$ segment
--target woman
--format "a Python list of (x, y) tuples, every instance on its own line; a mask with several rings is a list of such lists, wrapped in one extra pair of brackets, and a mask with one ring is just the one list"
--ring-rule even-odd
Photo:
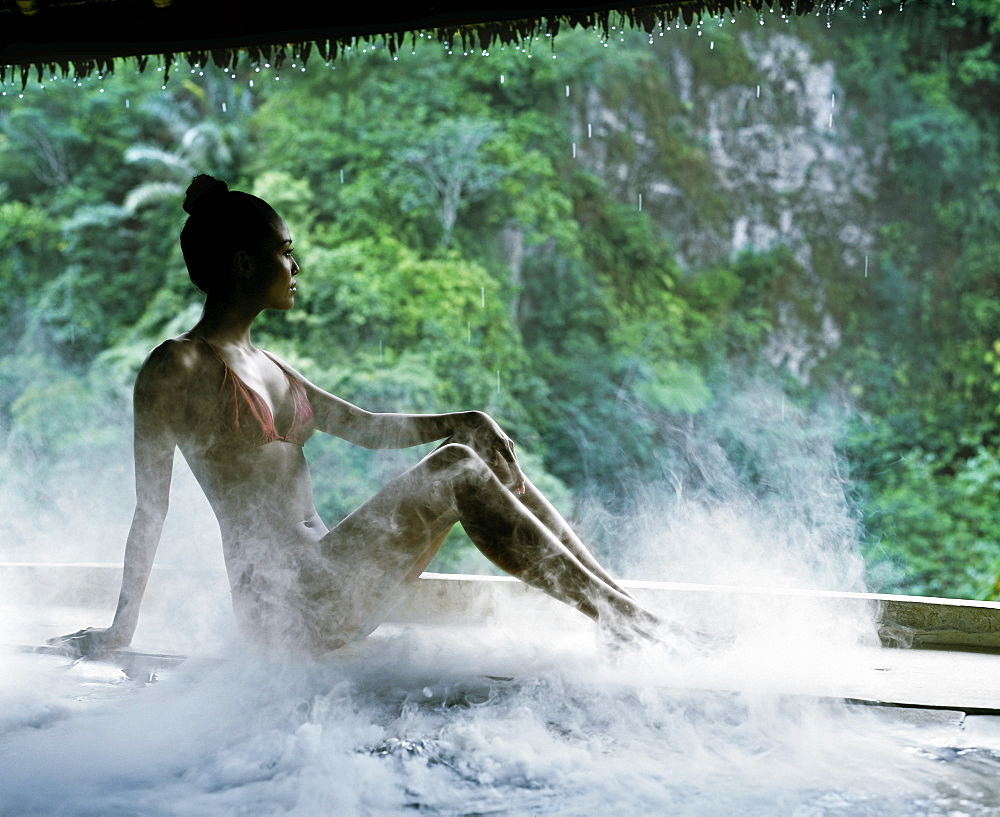
[[(57, 640), (80, 654), (96, 654), (130, 644), (167, 509), (174, 450), (179, 448), (207, 496), (219, 522), (236, 616), (243, 634), (266, 647), (295, 646), (315, 655), (330, 651), (373, 631), (404, 583), (414, 581), (431, 560), (453, 525), (459, 521), (480, 551), (498, 567), (583, 612), (616, 638), (648, 637), (658, 621), (604, 571), (558, 513), (520, 471), (512, 441), (488, 415), (477, 411), (432, 415), (370, 413), (318, 388), (276, 357), (252, 345), (250, 325), (263, 310), (293, 308), (299, 271), (287, 225), (267, 203), (202, 174), (192, 181), (183, 206), (189, 215), (180, 238), (191, 279), (207, 295), (203, 315), (193, 329), (154, 348), (140, 369), (134, 389), (134, 447), (137, 503), (127, 542), (122, 587), (114, 621), (108, 629), (88, 629)], [(316, 513), (303, 444), (316, 429), (368, 448), (402, 448), (444, 439), (444, 443), (329, 530)]]

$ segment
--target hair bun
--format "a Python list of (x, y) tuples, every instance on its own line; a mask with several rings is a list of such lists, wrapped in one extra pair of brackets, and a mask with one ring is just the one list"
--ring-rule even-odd
[(194, 215), (212, 204), (212, 202), (229, 192), (228, 186), (225, 182), (205, 174), (195, 176), (187, 189), (182, 208), (190, 215)]

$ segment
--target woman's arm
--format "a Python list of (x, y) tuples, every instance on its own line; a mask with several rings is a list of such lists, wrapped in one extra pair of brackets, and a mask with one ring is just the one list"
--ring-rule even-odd
[(87, 655), (130, 645), (137, 625), (140, 606), (152, 567), (168, 505), (174, 450), (176, 443), (175, 433), (181, 381), (176, 351), (163, 344), (152, 352), (139, 372), (134, 389), (134, 446), (136, 505), (125, 549), (122, 585), (117, 608), (112, 625), (106, 629), (89, 628), (49, 642), (71, 649), (77, 655)]
[(137, 383), (135, 446), (136, 505), (125, 549), (122, 585), (113, 622), (109, 629), (105, 646), (111, 648), (127, 646), (131, 641), (137, 626), (140, 606), (152, 567), (168, 508), (174, 449), (173, 444), (159, 428), (150, 428), (156, 412), (148, 407), (140, 407), (141, 400)]
[(312, 383), (284, 361), (279, 364), (303, 384), (315, 416), (316, 429), (369, 449), (405, 448), (444, 439), (460, 432), (469, 432), (492, 425), (506, 441), (506, 436), (492, 420), (482, 412), (470, 411), (441, 414), (419, 414), (370, 412), (329, 393)]
[(439, 414), (381, 413), (367, 411), (321, 389), (286, 364), (282, 363), (304, 385), (315, 415), (316, 426), (320, 430), (369, 449), (404, 448), (450, 438), (456, 442), (474, 442), (478, 451), (493, 451), (493, 456), (489, 464), (504, 484), (514, 488), (519, 494), (525, 491), (525, 481), (516, 458), (513, 441), (489, 415), (480, 411), (467, 411)]
[(332, 395), (326, 395), (317, 402), (310, 393), (310, 398), (317, 416), (317, 427), (321, 430), (370, 449), (392, 449), (409, 447), (441, 440), (462, 432), (471, 432), (492, 422), (483, 413), (470, 411), (441, 414), (379, 413), (363, 410)]

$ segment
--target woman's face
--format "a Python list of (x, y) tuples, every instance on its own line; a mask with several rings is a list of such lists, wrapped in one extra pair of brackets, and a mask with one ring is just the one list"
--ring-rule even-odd
[(263, 240), (261, 256), (257, 259), (255, 280), (264, 299), (264, 308), (286, 310), (293, 306), (296, 289), (295, 277), (301, 270), (292, 255), (292, 240), (287, 226), (283, 220), (276, 215), (270, 221), (268, 233)]

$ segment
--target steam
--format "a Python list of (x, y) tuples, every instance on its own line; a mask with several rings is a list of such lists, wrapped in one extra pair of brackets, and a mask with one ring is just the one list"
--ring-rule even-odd
[[(243, 812), (272, 814), (403, 813), (417, 807), (428, 813), (579, 814), (618, 813), (753, 814), (919, 813), (935, 794), (937, 762), (914, 754), (911, 734), (872, 710), (753, 692), (697, 692), (635, 681), (635, 676), (595, 662), (579, 645), (527, 643), (502, 634), (403, 632), (378, 639), (377, 648), (318, 664), (289, 665), (232, 656), (219, 665), (193, 659), (149, 686), (109, 674), (80, 677), (88, 664), (68, 668), (21, 657), (4, 662), (4, 740), (0, 750), (0, 810), (11, 813), (212, 814)], [(523, 671), (516, 680), (495, 680), (479, 674), (498, 653), (514, 654)]]
[[(388, 625), (321, 662), (283, 661), (248, 651), (234, 630), (214, 519), (183, 461), (178, 457), (171, 514), (158, 562), (190, 561), (206, 569), (202, 578), (179, 574), (166, 602), (144, 609), (137, 640), (192, 655), (183, 664), (129, 677), (114, 665), (10, 653), (0, 663), (0, 812), (32, 814), (402, 813), (416, 807), (431, 813), (628, 813), (743, 814), (925, 813), (944, 785), (933, 750), (936, 734), (919, 737), (873, 710), (794, 693), (795, 673), (829, 672), (857, 661), (856, 644), (870, 636), (871, 622), (832, 620), (826, 610), (789, 621), (758, 612), (738, 622), (732, 648), (683, 661), (656, 647), (608, 660), (581, 615), (575, 628), (535, 620), (527, 630), (505, 625), (408, 628)], [(835, 441), (844, 410), (832, 403), (808, 412), (760, 381), (748, 381), (692, 426), (674, 429), (672, 452), (663, 453), (662, 480), (635, 487), (633, 510), (618, 517), (589, 504), (581, 532), (620, 545), (616, 555), (631, 577), (783, 587), (858, 588), (857, 526)], [(123, 535), (120, 523), (79, 543), (81, 558), (120, 558)], [(988, 805), (975, 780), (952, 771), (951, 790)], [(22, 606), (17, 627), (31, 628)], [(30, 530), (28, 510), (18, 523)]]

